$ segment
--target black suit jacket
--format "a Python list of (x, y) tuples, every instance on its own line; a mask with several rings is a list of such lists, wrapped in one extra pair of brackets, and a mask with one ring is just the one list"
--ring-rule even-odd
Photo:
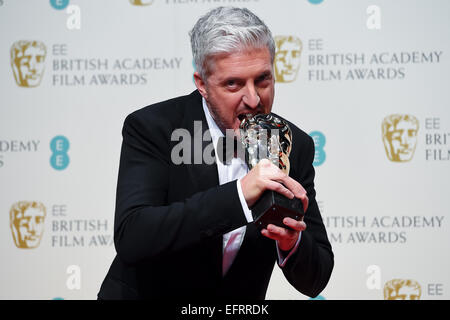
[[(195, 145), (192, 140), (191, 153), (192, 164), (175, 165), (171, 160), (171, 149), (180, 142), (171, 140), (171, 134), (175, 129), (184, 128), (192, 137), (203, 134), (208, 128), (199, 91), (143, 108), (130, 114), (123, 124), (123, 139), (118, 178), (114, 233), (115, 246), (117, 253), (98, 294), (99, 299), (196, 298), (219, 299), (228, 297), (250, 299), (264, 299), (270, 278), (277, 256), (275, 241), (262, 236), (254, 224), (248, 224), (243, 243), (228, 273), (222, 278), (222, 235), (247, 224), (240, 202), (235, 181), (220, 185), (216, 164), (194, 164), (194, 150), (204, 150), (211, 140)], [(308, 227), (302, 234), (300, 245), (282, 269), (289, 282), (302, 293), (312, 297), (318, 295), (327, 284), (334, 264), (333, 255), (315, 198), (313, 161), (314, 155), (314, 146), (312, 138), (289, 122), (293, 133), (293, 146), (290, 157), (291, 168), (290, 176), (300, 182), (307, 191), (309, 206), (304, 219)], [(201, 121), (201, 130), (194, 126), (194, 121)]]

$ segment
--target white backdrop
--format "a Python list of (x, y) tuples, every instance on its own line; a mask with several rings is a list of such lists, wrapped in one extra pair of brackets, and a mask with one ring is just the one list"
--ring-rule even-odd
[[(384, 291), (395, 279), (412, 281), (399, 282), (398, 286), (415, 293), (420, 299), (450, 299), (450, 233), (447, 215), (450, 207), (450, 93), (449, 89), (450, 2), (443, 0), (372, 0), (281, 0), (214, 1), (160, 0), (147, 1), (113, 0), (54, 0), (48, 1), (0, 0), (0, 189), (0, 247), (2, 259), (0, 278), (0, 299), (94, 299), (115, 254), (112, 242), (115, 195), (122, 125), (126, 115), (138, 108), (195, 90), (192, 78), (193, 68), (188, 33), (199, 16), (217, 5), (247, 6), (267, 23), (275, 36), (291, 36), (302, 41), (302, 50), (291, 82), (277, 80), (274, 111), (289, 119), (314, 137), (316, 142), (316, 183), (317, 197), (335, 255), (335, 266), (330, 282), (319, 298), (326, 299), (384, 299)], [(395, 134), (406, 162), (388, 158), (382, 136), (382, 124), (385, 118), (395, 113), (417, 119), (418, 126), (399, 132), (400, 125), (412, 125), (405, 120), (397, 125)], [(273, 299), (307, 299), (286, 282), (276, 266), (266, 298)], [(22, 243), (13, 236), (15, 230), (29, 235)], [(27, 225), (21, 216), (24, 207), (33, 217)], [(21, 81), (20, 74), (30, 77)]]

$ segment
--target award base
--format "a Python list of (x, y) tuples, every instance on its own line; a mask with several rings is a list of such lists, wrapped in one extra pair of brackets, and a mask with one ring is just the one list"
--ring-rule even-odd
[(282, 222), (285, 217), (290, 217), (296, 220), (302, 220), (304, 215), (303, 205), (300, 199), (296, 198), (290, 199), (272, 190), (266, 190), (260, 198), (251, 209), (254, 221), (257, 227), (261, 229), (266, 228), (268, 224), (273, 224), (287, 229), (291, 229)]

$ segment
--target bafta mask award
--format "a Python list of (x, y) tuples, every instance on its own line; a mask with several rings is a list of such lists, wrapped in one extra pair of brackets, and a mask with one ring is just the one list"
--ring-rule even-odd
[[(285, 173), (289, 175), (289, 156), (292, 145), (292, 133), (287, 123), (281, 119), (272, 114), (258, 114), (254, 116), (249, 115), (242, 120), (240, 126), (240, 135), (243, 148), (245, 151), (245, 160), (250, 170), (262, 159), (267, 159), (277, 166)], [(286, 228), (289, 228), (282, 222), (285, 217), (290, 217), (296, 220), (302, 219), (304, 214), (303, 207), (301, 200), (297, 198), (290, 199), (272, 190), (266, 190), (263, 194), (251, 209), (254, 221), (259, 228), (266, 228), (268, 224), (272, 224)]]

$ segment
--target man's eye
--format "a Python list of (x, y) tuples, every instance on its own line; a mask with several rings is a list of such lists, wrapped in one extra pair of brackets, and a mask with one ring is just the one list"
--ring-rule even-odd
[(267, 74), (263, 75), (258, 78), (257, 78), (256, 82), (261, 85), (268, 84), (269, 82), (272, 78), (270, 74)]

